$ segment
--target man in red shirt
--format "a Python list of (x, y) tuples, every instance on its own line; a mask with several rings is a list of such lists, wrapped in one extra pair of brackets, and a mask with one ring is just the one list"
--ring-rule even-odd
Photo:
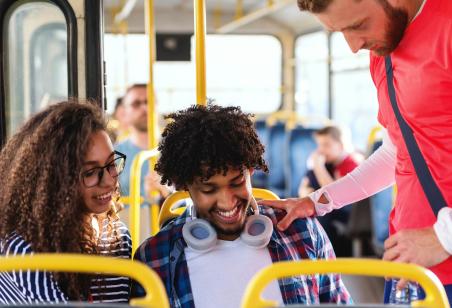
[[(361, 49), (371, 49), (370, 64), (371, 75), (378, 91), (379, 107), (378, 119), (388, 132), (382, 147), (350, 174), (302, 199), (291, 199), (280, 202), (264, 202), (287, 210), (288, 213), (279, 228), (284, 229), (297, 217), (324, 214), (375, 193), (388, 186), (395, 180), (398, 188), (396, 203), (390, 217), (390, 236), (385, 243), (384, 260), (414, 263), (430, 268), (440, 279), (444, 285), (450, 301), (452, 296), (452, 154), (452, 83), (452, 0), (298, 0), (299, 9), (312, 12), (328, 30), (342, 32), (352, 51), (356, 52)], [(393, 82), (400, 112), (411, 129), (431, 174), (448, 206), (441, 209), (436, 217), (422, 189), (389, 99), (384, 57), (389, 55), (392, 61)]]
[[(318, 148), (311, 154), (308, 164), (309, 169), (300, 184), (299, 191), (299, 196), (303, 197), (316, 190), (333, 182), (349, 173), (358, 166), (362, 159), (361, 155), (352, 151), (351, 143), (348, 137), (340, 127), (334, 125), (330, 125), (322, 128), (314, 132), (314, 138)], [(337, 226), (345, 226), (348, 222), (351, 208), (345, 207), (328, 215), (317, 217), (329, 237), (338, 258), (352, 255), (352, 248), (350, 239), (344, 235), (342, 230)]]
[(358, 166), (362, 159), (361, 155), (352, 151), (351, 143), (339, 126), (331, 125), (322, 128), (314, 132), (314, 138), (318, 148), (311, 154), (308, 164), (309, 169), (305, 176), (300, 183), (299, 192), (299, 196), (303, 197), (315, 190), (327, 185), (349, 173)]

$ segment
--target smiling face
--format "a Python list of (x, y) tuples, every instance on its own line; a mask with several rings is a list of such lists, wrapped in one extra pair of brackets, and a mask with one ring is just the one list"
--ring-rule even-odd
[(213, 226), (217, 233), (218, 238), (224, 240), (234, 240), (239, 237), (244, 227), (246, 219), (246, 213), (251, 201), (252, 193), (250, 174), (252, 174), (252, 170), (245, 169), (242, 173), (240, 170), (230, 170), (224, 175), (220, 173), (213, 176), (207, 180), (203, 181), (199, 178), (195, 179), (194, 183), (188, 186), (188, 190), (196, 208), (197, 217), (207, 220)]
[(408, 25), (408, 13), (406, 9), (392, 6), (387, 0), (333, 0), (324, 12), (314, 14), (326, 28), (329, 32), (342, 32), (351, 50), (355, 53), (361, 49), (368, 49), (381, 56), (387, 55), (393, 51), (399, 44)]
[[(89, 213), (98, 214), (107, 212), (112, 207), (113, 199), (116, 193), (118, 183), (116, 178), (111, 176), (107, 169), (103, 169), (103, 175), (99, 183), (92, 187), (86, 187), (81, 178), (80, 185), (80, 189), (85, 206)], [(85, 155), (82, 173), (90, 177), (96, 177), (98, 174), (90, 174), (93, 168), (106, 166), (113, 162), (114, 158), (114, 152), (112, 144), (108, 134), (104, 131), (98, 131), (91, 135), (87, 152)]]

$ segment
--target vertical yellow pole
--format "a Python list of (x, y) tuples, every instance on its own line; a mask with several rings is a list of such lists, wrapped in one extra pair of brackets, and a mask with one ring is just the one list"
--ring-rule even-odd
[(196, 86), (197, 104), (202, 105), (207, 105), (206, 96), (206, 73), (205, 44), (206, 28), (205, 5), (204, 0), (194, 0), (195, 31), (196, 59)]
[(235, 19), (239, 19), (239, 18), (243, 17), (243, 0), (236, 0), (235, 18)]
[[(149, 79), (147, 87), (148, 109), (148, 145), (150, 151), (158, 146), (157, 129), (157, 121), (156, 102), (154, 86), (154, 80), (153, 67), (156, 57), (155, 37), (154, 14), (154, 0), (146, 0), (146, 14), (145, 18), (146, 22), (146, 31), (148, 35), (149, 49)], [(158, 230), (158, 222), (159, 206), (156, 202), (158, 196), (158, 192), (152, 190), (151, 194), (150, 217), (150, 222), (151, 234), (154, 235)], [(156, 161), (156, 157), (152, 157), (149, 162), (150, 172), (153, 172)]]

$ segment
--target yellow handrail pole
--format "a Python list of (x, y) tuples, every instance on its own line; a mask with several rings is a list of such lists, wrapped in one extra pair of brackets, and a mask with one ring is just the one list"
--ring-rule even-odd
[(236, 0), (235, 18), (235, 19), (239, 19), (239, 18), (243, 17), (243, 11), (244, 13), (243, 6), (243, 0)]
[(390, 276), (391, 277), (401, 277), (411, 281), (415, 281), (419, 283), (425, 291), (426, 296), (424, 300), (413, 302), (411, 307), (440, 308), (445, 308), (449, 307), (447, 296), (443, 287), (439, 279), (429, 270), (416, 265), (384, 261), (380, 260), (360, 259), (339, 259), (335, 260), (299, 261), (288, 261), (275, 263), (259, 271), (252, 279), (245, 290), (244, 296), (242, 300), (242, 308), (251, 308), (278, 307), (278, 302), (271, 300), (265, 300), (260, 297), (266, 286), (273, 280), (298, 275), (307, 275), (316, 274), (337, 273), (353, 275), (368, 275), (380, 277)]
[(0, 257), (0, 272), (7, 272), (17, 270), (29, 270), (33, 271), (38, 270), (56, 271), (86, 273), (99, 273), (112, 275), (126, 276), (135, 280), (143, 287), (146, 292), (145, 296), (141, 298), (130, 299), (130, 306), (169, 308), (169, 304), (165, 289), (158, 275), (147, 266), (139, 262), (134, 262), (130, 260), (116, 259), (110, 257), (96, 256), (90, 256), (74, 254), (36, 254), (34, 255), (11, 257)]
[[(130, 193), (129, 197), (130, 203), (130, 231), (132, 242), (132, 255), (134, 254), (137, 248), (140, 243), (140, 217), (141, 195), (141, 169), (145, 161), (146, 161), (153, 157), (157, 157), (159, 153), (156, 148), (155, 150), (145, 151), (139, 152), (135, 157), (132, 163), (130, 177)], [(153, 224), (158, 228), (158, 222), (155, 223), (151, 220), (151, 229)]]
[[(148, 117), (147, 121), (148, 125), (148, 149), (151, 150), (156, 148), (158, 144), (157, 131), (158, 131), (157, 124), (156, 99), (155, 97), (154, 80), (153, 67), (156, 57), (156, 50), (155, 43), (156, 39), (154, 21), (154, 0), (146, 0), (146, 14), (145, 18), (146, 22), (146, 30), (148, 35), (149, 53), (149, 79), (147, 87), (148, 109)], [(150, 219), (151, 236), (158, 232), (158, 217), (160, 206), (156, 203), (159, 194), (157, 191), (151, 191)], [(151, 157), (149, 164), (150, 173), (153, 172), (156, 162), (156, 157)]]
[(205, 47), (206, 25), (205, 5), (204, 0), (194, 0), (195, 31), (196, 59), (196, 101), (198, 105), (207, 105), (206, 94), (206, 58)]

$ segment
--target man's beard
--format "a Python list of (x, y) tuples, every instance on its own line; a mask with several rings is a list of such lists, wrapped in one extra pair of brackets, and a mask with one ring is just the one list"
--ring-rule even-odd
[(379, 0), (386, 14), (388, 21), (385, 31), (385, 46), (382, 46), (371, 51), (380, 56), (384, 56), (388, 55), (397, 48), (404, 35), (406, 29), (408, 25), (408, 14), (406, 10), (401, 8), (396, 8), (391, 5), (387, 0)]
[(133, 125), (133, 126), (137, 131), (142, 132), (147, 132), (148, 128), (147, 123), (147, 121), (136, 121)]

